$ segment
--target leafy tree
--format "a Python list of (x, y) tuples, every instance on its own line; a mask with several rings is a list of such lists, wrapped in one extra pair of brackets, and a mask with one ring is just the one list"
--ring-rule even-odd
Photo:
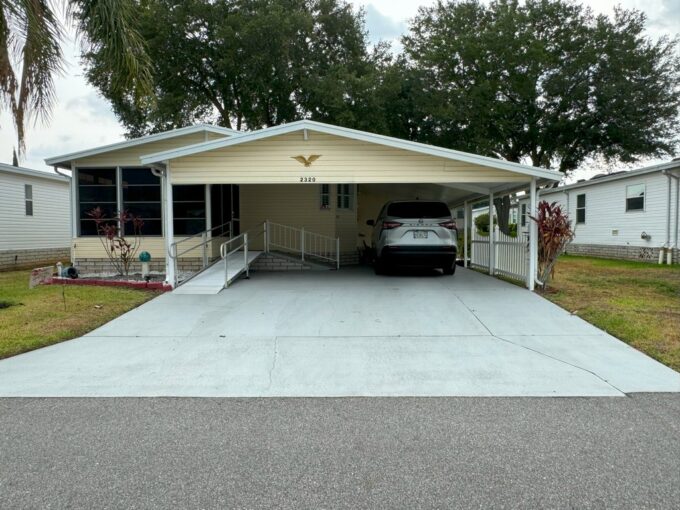
[[(55, 12), (58, 2), (53, 3), (46, 0), (0, 0), (0, 108), (8, 108), (13, 118), (20, 154), (25, 148), (25, 124), (27, 120), (37, 116), (48, 119), (54, 100), (54, 76), (62, 71), (64, 59), (60, 46), (64, 31)], [(95, 49), (101, 57), (101, 69), (110, 76), (111, 88), (118, 90), (128, 90), (135, 99), (150, 93), (150, 64), (143, 42), (135, 28), (135, 16), (136, 4), (135, 0), (63, 0), (67, 19), (74, 24), (82, 40), (85, 50)]]
[(476, 0), (447, 1), (420, 10), (403, 42), (408, 63), (404, 72), (418, 83), (410, 120), (421, 126), (418, 138), (423, 141), (518, 162), (530, 161), (534, 165), (569, 172), (591, 157), (633, 162), (642, 157), (672, 154), (677, 146), (677, 123), (680, 106), (680, 66), (677, 54), (677, 40), (664, 38), (654, 42), (644, 35), (646, 17), (641, 12), (617, 9), (613, 17), (597, 16), (579, 4), (563, 0), (496, 0), (486, 5)]
[(209, 121), (237, 129), (269, 126), (306, 117), (362, 129), (387, 130), (381, 123), (381, 109), (376, 92), (381, 69), (389, 64), (389, 57), (383, 45), (369, 52), (361, 14), (356, 14), (345, 0), (147, 0), (140, 18), (141, 30), (153, 62), (155, 101), (140, 106), (126, 92), (112, 86), (103, 57), (96, 48), (86, 55), (87, 77), (111, 102), (116, 114), (133, 136), (185, 125), (198, 121)]

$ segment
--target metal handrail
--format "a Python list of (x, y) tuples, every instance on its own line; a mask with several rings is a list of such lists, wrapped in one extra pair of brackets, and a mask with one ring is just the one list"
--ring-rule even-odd
[[(213, 241), (213, 238), (207, 239), (207, 234), (215, 230), (223, 227), (227, 225), (229, 226), (227, 235), (230, 237), (233, 232), (233, 222), (239, 220), (232, 220), (222, 224), (184, 238), (178, 241), (173, 242), (170, 246), (170, 257), (175, 259), (180, 256), (207, 244)], [(201, 236), (202, 242), (191, 247), (179, 253), (177, 251), (177, 245), (198, 237)], [(224, 233), (216, 237), (224, 237)]]
[[(266, 252), (270, 246), (273, 246), (297, 253), (300, 253), (302, 262), (306, 256), (314, 257), (333, 262), (335, 262), (337, 268), (339, 268), (340, 261), (339, 238), (335, 238), (321, 234), (307, 231), (303, 228), (298, 228), (267, 221), (266, 222), (268, 226), (267, 231), (267, 243)], [(282, 239), (277, 238), (277, 233), (281, 235)]]
[[(229, 276), (228, 272), (229, 264), (228, 260), (229, 256), (243, 249), (244, 255), (244, 269), (246, 273), (246, 278), (249, 278), (249, 269), (248, 254), (250, 241), (262, 235), (265, 237), (265, 246), (267, 243), (267, 222), (263, 222), (250, 230), (228, 240), (220, 245), (220, 255), (224, 262), (224, 286), (225, 288), (229, 286)], [(239, 240), (243, 240), (236, 247), (227, 252), (228, 246)], [(253, 237), (250, 233), (257, 229), (258, 231)]]

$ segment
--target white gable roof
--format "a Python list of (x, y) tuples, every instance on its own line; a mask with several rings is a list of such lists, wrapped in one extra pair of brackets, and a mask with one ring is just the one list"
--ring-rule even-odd
[(37, 178), (62, 182), (66, 184), (70, 181), (70, 177), (58, 174), (21, 167), (0, 163), (0, 172), (8, 173)]
[(257, 140), (303, 130), (313, 131), (391, 147), (441, 157), (447, 159), (475, 164), (508, 171), (553, 181), (560, 181), (564, 175), (556, 171), (506, 161), (498, 159), (396, 138), (322, 123), (308, 120), (302, 120), (281, 125), (261, 129), (225, 139), (210, 141), (147, 155), (141, 157), (142, 164), (151, 164), (195, 154), (242, 144)]
[(110, 144), (94, 148), (53, 157), (45, 160), (46, 164), (52, 166), (59, 166), (77, 159), (88, 157), (112, 151), (141, 145), (153, 142), (187, 135), (195, 133), (207, 132), (219, 134), (229, 137), (240, 134), (240, 132), (232, 129), (206, 124), (197, 124), (190, 126), (176, 129)]

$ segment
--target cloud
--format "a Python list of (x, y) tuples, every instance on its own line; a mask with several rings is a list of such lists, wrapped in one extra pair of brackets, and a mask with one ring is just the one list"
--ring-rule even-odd
[(408, 26), (402, 21), (396, 20), (393, 18), (383, 14), (372, 4), (365, 5), (366, 21), (366, 26), (369, 33), (369, 38), (372, 43), (376, 43), (381, 40), (386, 41), (394, 41), (400, 38), (402, 34), (406, 32)]

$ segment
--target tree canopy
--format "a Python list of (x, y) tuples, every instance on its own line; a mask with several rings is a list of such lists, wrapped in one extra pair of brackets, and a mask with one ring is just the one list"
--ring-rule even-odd
[(237, 129), (250, 129), (308, 118), (569, 172), (593, 156), (613, 161), (632, 162), (642, 157), (669, 155), (677, 149), (680, 71), (677, 41), (666, 38), (653, 40), (644, 35), (646, 17), (639, 11), (617, 9), (613, 17), (593, 14), (589, 9), (569, 0), (498, 0), (485, 4), (475, 0), (448, 0), (420, 10), (402, 41), (403, 53), (394, 54), (381, 44), (371, 48), (364, 28), (363, 12), (355, 12), (345, 0), (146, 0), (141, 3), (138, 24), (153, 66), (153, 95), (143, 104), (124, 88), (114, 86), (105, 53), (95, 47), (85, 57), (88, 78), (110, 101), (129, 134), (134, 136), (208, 120)]
[(89, 78), (113, 104), (114, 110), (133, 136), (202, 121), (213, 121), (223, 126), (241, 129), (275, 125), (305, 117), (371, 130), (381, 121), (374, 104), (380, 72), (387, 57), (383, 46), (369, 51), (362, 19), (347, 3), (335, 0), (219, 0), (212, 2), (201, 0), (149, 0), (140, 17), (141, 32), (145, 38), (153, 63), (155, 100), (142, 107), (128, 95), (109, 86), (110, 76), (98, 51), (92, 51), (86, 57)]

